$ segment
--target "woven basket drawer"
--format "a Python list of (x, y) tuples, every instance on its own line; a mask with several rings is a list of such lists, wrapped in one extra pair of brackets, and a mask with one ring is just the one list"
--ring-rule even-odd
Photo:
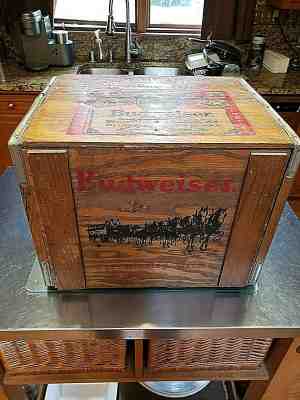
[(124, 371), (126, 366), (126, 340), (118, 340), (100, 339), (98, 340), (78, 340), (76, 341), (62, 340), (4, 341), (0, 342), (0, 357), (7, 373), (15, 375), (19, 375), (62, 373), (73, 373), (111, 371)]
[(214, 369), (257, 369), (263, 361), (273, 340), (269, 338), (238, 338), (204, 338), (179, 340), (167, 339), (151, 340), (149, 345), (148, 362), (148, 369), (154, 371), (176, 371)]

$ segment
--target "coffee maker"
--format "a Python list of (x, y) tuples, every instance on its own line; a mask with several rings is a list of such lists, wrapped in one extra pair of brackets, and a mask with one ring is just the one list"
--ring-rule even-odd
[(73, 42), (68, 39), (68, 31), (58, 31), (52, 30), (51, 22), (49, 16), (43, 16), (41, 10), (36, 11), (26, 12), (21, 15), (20, 37), (23, 57), (26, 68), (35, 71), (40, 71), (46, 69), (50, 66), (71, 66), (74, 62), (74, 57)]

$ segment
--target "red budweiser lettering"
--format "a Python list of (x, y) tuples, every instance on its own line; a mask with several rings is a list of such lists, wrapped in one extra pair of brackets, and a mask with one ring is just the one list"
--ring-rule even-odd
[(150, 178), (142, 176), (130, 176), (122, 178), (107, 178), (99, 177), (96, 171), (82, 170), (78, 169), (75, 173), (76, 190), (80, 192), (85, 191), (101, 191), (121, 193), (147, 192), (159, 192), (163, 193), (182, 192), (218, 192), (229, 193), (237, 191), (234, 184), (230, 178), (223, 179), (222, 181), (210, 179), (207, 180), (193, 177), (183, 177), (183, 176), (171, 178)]

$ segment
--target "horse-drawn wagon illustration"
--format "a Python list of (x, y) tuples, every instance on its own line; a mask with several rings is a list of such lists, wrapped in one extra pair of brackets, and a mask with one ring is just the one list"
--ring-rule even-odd
[(213, 208), (203, 207), (198, 209), (190, 216), (178, 216), (159, 221), (146, 222), (143, 224), (124, 224), (117, 218), (107, 220), (102, 224), (92, 224), (88, 226), (88, 232), (89, 240), (96, 242), (100, 245), (103, 243), (115, 243), (119, 244), (132, 242), (139, 247), (151, 246), (154, 241), (159, 241), (163, 248), (174, 246), (179, 242), (185, 243), (185, 251), (190, 252), (196, 249), (203, 251), (207, 251), (210, 240), (220, 240), (224, 234), (222, 228), (227, 214), (227, 210), (223, 208)]

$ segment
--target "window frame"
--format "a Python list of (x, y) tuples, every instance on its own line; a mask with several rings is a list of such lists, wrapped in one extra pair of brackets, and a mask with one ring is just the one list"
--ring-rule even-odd
[[(202, 26), (188, 25), (150, 24), (150, 0), (135, 0), (136, 14), (135, 12), (136, 20), (132, 24), (132, 30), (138, 33), (155, 33), (170, 34), (174, 33), (179, 34), (195, 34), (199, 35), (201, 32)], [(68, 27), (68, 29), (76, 29), (91, 30), (97, 27), (104, 28), (106, 25), (106, 21), (93, 21), (55, 18), (55, 25), (60, 27), (64, 25)], [(121, 32), (124, 31), (125, 23), (117, 23), (117, 31)], [(57, 0), (51, 0), (53, 7), (53, 15)]]
[[(234, 40), (238, 42), (248, 42), (252, 36), (252, 29), (255, 13), (255, 9), (257, 0), (226, 0), (226, 7), (220, 5), (219, 0), (204, 0), (204, 8), (203, 13), (202, 26), (177, 25), (167, 26), (162, 25), (154, 26), (150, 26), (150, 0), (136, 0), (136, 21), (132, 26), (132, 30), (142, 34), (169, 35), (196, 35), (206, 39), (211, 32), (214, 39)], [(88, 21), (76, 21), (72, 24), (64, 19), (65, 26), (72, 30), (91, 30), (97, 28), (106, 27), (106, 22), (99, 22), (92, 24)], [(57, 0), (47, 0), (48, 7), (53, 17), (55, 6)], [(124, 24), (118, 24), (119, 31), (123, 31)], [(219, 22), (227, 21), (225, 24)], [(35, 0), (26, 0), (29, 2)]]

